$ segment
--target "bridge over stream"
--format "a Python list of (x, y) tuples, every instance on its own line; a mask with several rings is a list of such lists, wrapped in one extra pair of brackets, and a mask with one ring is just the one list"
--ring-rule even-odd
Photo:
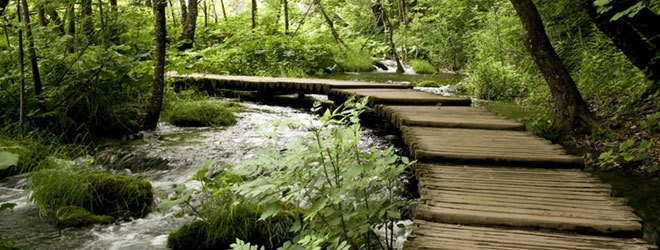
[(422, 203), (416, 209), (413, 230), (404, 244), (404, 249), (658, 249), (642, 240), (642, 222), (627, 205), (627, 199), (611, 197), (611, 187), (581, 170), (584, 164), (582, 157), (567, 154), (562, 147), (525, 131), (524, 125), (479, 108), (472, 107), (470, 98), (447, 97), (414, 90), (407, 85), (314, 79), (205, 75), (200, 74), (180, 75), (170, 72), (166, 77), (182, 79), (193, 79), (216, 88), (262, 91), (266, 92), (285, 91), (303, 93), (326, 94), (332, 100), (341, 101), (351, 96), (369, 97), (369, 104), (380, 115), (399, 129), (412, 157), (420, 162), (414, 168), (418, 182)]

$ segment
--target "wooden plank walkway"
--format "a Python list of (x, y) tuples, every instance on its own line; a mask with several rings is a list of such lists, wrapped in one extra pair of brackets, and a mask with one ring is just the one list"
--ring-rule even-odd
[(446, 97), (413, 90), (403, 85), (311, 79), (200, 75), (184, 76), (168, 73), (170, 77), (181, 79), (195, 79), (219, 88), (258, 90), (291, 90), (303, 93), (327, 93), (332, 100), (341, 101), (351, 96), (369, 97), (369, 103), (377, 113), (400, 129), (413, 157), (419, 161), (415, 168), (422, 204), (417, 207), (413, 230), (404, 244), (404, 249), (658, 249), (636, 237), (642, 237), (642, 227), (639, 219), (628, 206), (625, 199), (611, 197), (611, 187), (581, 171), (583, 164), (582, 158), (568, 154), (559, 146), (524, 131), (523, 125), (481, 109), (470, 107), (470, 98)]

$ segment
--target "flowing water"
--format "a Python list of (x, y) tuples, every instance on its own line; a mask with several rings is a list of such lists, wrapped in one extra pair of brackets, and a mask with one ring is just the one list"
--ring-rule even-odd
[[(133, 176), (150, 181), (154, 190), (156, 204), (173, 192), (175, 185), (184, 182), (190, 177), (209, 159), (213, 160), (211, 171), (221, 169), (223, 164), (234, 163), (251, 156), (250, 152), (254, 149), (272, 143), (281, 147), (294, 138), (305, 135), (309, 131), (303, 127), (288, 127), (280, 129), (276, 140), (267, 139), (273, 132), (272, 122), (282, 119), (292, 119), (308, 124), (319, 123), (308, 110), (246, 102), (241, 102), (249, 111), (238, 114), (238, 124), (228, 127), (208, 128), (189, 128), (177, 127), (167, 123), (160, 123), (156, 131), (141, 134), (141, 138), (129, 140), (106, 140), (99, 143), (100, 151), (97, 156), (103, 167), (114, 173)], [(172, 211), (164, 213), (153, 211), (144, 218), (130, 220), (108, 225), (99, 225), (83, 228), (69, 228), (58, 231), (53, 219), (39, 218), (36, 207), (26, 202), (24, 190), (26, 181), (25, 176), (14, 176), (0, 181), (0, 203), (12, 202), (17, 204), (16, 208), (0, 212), (0, 234), (3, 239), (21, 243), (27, 249), (166, 249), (167, 234), (193, 219), (189, 215), (177, 219)], [(399, 139), (396, 135), (384, 135), (382, 131), (367, 128), (364, 132), (362, 147), (366, 149), (372, 146), (387, 147)], [(400, 242), (404, 239), (405, 232), (401, 232)]]

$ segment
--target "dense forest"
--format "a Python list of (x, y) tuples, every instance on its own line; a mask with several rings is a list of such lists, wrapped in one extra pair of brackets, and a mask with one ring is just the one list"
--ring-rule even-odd
[[(614, 169), (649, 180), (656, 189), (660, 167), (660, 1), (656, 0), (388, 0), (97, 0), (0, 0), (0, 179), (25, 179), (25, 195), (40, 217), (55, 219), (57, 228), (76, 227), (141, 217), (160, 211), (177, 211), (175, 215), (197, 218), (169, 235), (168, 247), (182, 249), (193, 240), (200, 249), (229, 248), (250, 249), (250, 243), (272, 249), (277, 247), (315, 249), (393, 249), (400, 207), (413, 205), (414, 201), (393, 198), (394, 182), (412, 163), (389, 148), (369, 153), (357, 152), (362, 130), (358, 117), (370, 112), (364, 100), (353, 100), (317, 118), (321, 125), (304, 137), (313, 144), (296, 141), (285, 153), (272, 147), (255, 153), (258, 157), (235, 164), (236, 171), (210, 170), (216, 168), (233, 168), (208, 162), (189, 179), (200, 185), (179, 184), (170, 194), (154, 194), (151, 184), (139, 175), (127, 176), (103, 168), (101, 142), (107, 138), (121, 138), (124, 142), (143, 139), (145, 132), (161, 126), (228, 127), (237, 123), (237, 113), (253, 112), (238, 99), (225, 100), (223, 96), (195, 89), (178, 89), (165, 72), (309, 78), (329, 78), (345, 72), (368, 72), (385, 67), (380, 61), (392, 59), (394, 71), (406, 78), (405, 67), (411, 66), (416, 75), (451, 75), (452, 80), (415, 82), (409, 84), (434, 87), (448, 85), (452, 94), (473, 97), (476, 105), (523, 122), (529, 131), (565, 146), (577, 154), (584, 154), (588, 168), (595, 172)], [(282, 160), (302, 167), (325, 150), (373, 167), (372, 172), (347, 171), (352, 178), (332, 180), (322, 171), (305, 176), (301, 168), (281, 165)], [(312, 204), (306, 211), (268, 193), (266, 188), (287, 189), (286, 201), (304, 200)], [(30, 244), (0, 234), (0, 249), (22, 249)], [(0, 200), (0, 216), (16, 206), (15, 202)], [(372, 231), (377, 225), (385, 229), (384, 241)], [(274, 171), (263, 164), (282, 170), (271, 175), (254, 174)], [(306, 183), (326, 182), (332, 184), (309, 187)], [(350, 194), (351, 200), (335, 194), (339, 191)], [(344, 125), (345, 130), (336, 130), (334, 125)], [(331, 161), (327, 166), (341, 172)], [(384, 192), (369, 195), (375, 188)], [(657, 197), (646, 201), (659, 204)], [(660, 218), (656, 212), (647, 217)]]

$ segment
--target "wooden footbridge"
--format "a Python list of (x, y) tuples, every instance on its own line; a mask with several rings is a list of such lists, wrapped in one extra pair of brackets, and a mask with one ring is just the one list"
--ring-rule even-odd
[(351, 96), (369, 97), (369, 104), (381, 116), (399, 128), (413, 158), (420, 162), (415, 167), (422, 203), (415, 211), (414, 229), (404, 244), (404, 249), (658, 249), (642, 240), (641, 221), (627, 205), (625, 198), (611, 198), (611, 187), (582, 171), (583, 158), (567, 154), (562, 147), (524, 131), (524, 125), (472, 106), (469, 98), (446, 97), (414, 90), (404, 85), (313, 79), (206, 75), (179, 75), (169, 72), (167, 77), (194, 80), (215, 88), (263, 91), (292, 91), (300, 93), (327, 94), (332, 100), (341, 101)]

